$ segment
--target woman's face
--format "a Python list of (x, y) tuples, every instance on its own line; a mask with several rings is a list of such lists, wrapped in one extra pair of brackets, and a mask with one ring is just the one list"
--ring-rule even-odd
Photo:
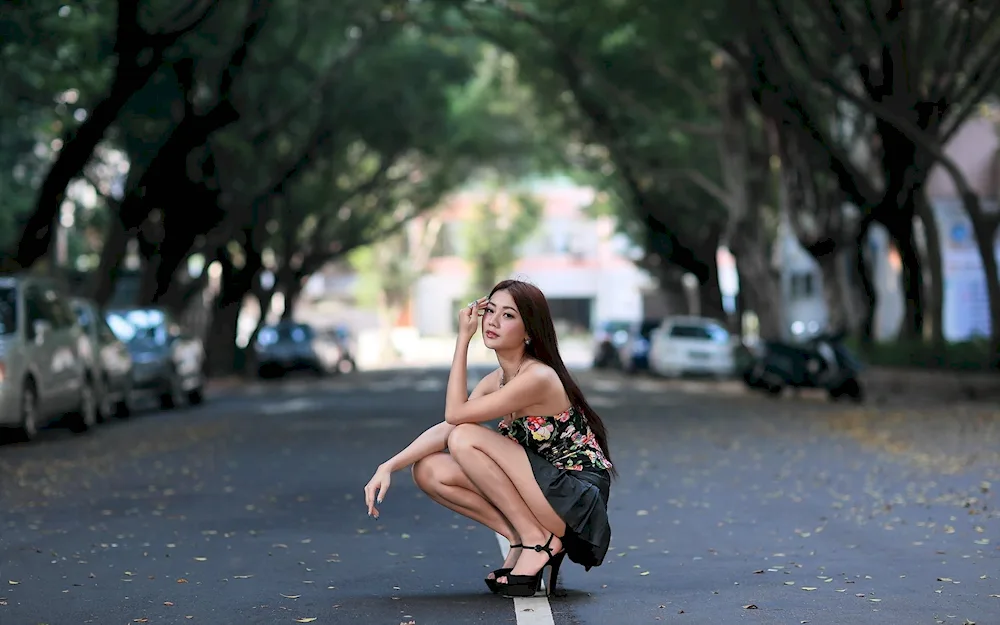
[(503, 290), (496, 292), (491, 296), (482, 318), (482, 329), (485, 345), (489, 348), (495, 350), (507, 350), (518, 347), (523, 347), (527, 337), (523, 321), (513, 299), (507, 291)]

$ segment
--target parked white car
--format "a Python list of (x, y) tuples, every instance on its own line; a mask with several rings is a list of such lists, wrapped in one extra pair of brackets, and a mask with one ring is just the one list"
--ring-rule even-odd
[(27, 440), (34, 438), (40, 428), (62, 417), (68, 417), (68, 424), (76, 432), (85, 432), (97, 423), (97, 407), (94, 382), (86, 365), (90, 346), (64, 296), (52, 283), (32, 277), (0, 277), (0, 428), (11, 428), (18, 439)]
[(700, 317), (676, 316), (665, 318), (660, 326), (652, 332), (650, 341), (649, 360), (650, 369), (656, 374), (668, 377), (675, 377), (687, 374), (704, 374), (720, 377), (727, 377), (733, 375), (735, 368), (733, 343), (730, 334), (723, 326), (713, 319)]

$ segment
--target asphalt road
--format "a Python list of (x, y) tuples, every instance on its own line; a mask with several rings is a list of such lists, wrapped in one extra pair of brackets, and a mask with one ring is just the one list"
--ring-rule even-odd
[(440, 625), (483, 623), (606, 625), (659, 622), (701, 624), (1000, 624), (1000, 523), (996, 490), (1000, 488), (1000, 417), (995, 409), (946, 406), (856, 408), (807, 399), (749, 397), (706, 383), (668, 383), (580, 373), (591, 398), (609, 423), (620, 479), (612, 487), (613, 546), (604, 565), (587, 573), (572, 564), (564, 571), (565, 597), (515, 603), (489, 594), (481, 578), (502, 559), (496, 535), (439, 507), (420, 494), (405, 472), (397, 475), (378, 521), (367, 518), (361, 490), (376, 465), (441, 416), (445, 372), (412, 370), (359, 374), (320, 382), (305, 378), (257, 384), (215, 395), (203, 408), (149, 414), (107, 425), (81, 438), (55, 430), (34, 444), (0, 447), (0, 625), (165, 623), (274, 624), (299, 622)]

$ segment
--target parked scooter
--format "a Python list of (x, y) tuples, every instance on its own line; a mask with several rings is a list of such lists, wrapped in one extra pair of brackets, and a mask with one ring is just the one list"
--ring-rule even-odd
[(802, 344), (793, 344), (776, 341), (764, 342), (743, 373), (744, 382), (751, 388), (778, 396), (785, 387), (800, 388), (817, 388), (826, 390), (832, 400), (837, 400), (845, 396), (859, 402), (864, 399), (864, 390), (858, 378), (863, 365), (843, 343), (844, 333), (833, 335), (819, 335)]

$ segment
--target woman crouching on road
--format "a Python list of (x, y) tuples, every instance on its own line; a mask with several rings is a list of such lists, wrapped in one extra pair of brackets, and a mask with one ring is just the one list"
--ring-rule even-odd
[[(429, 428), (398, 454), (379, 467), (365, 489), (369, 516), (379, 517), (375, 505), (383, 501), (393, 472), (411, 465), (415, 483), (435, 501), (504, 535), (512, 546), (502, 567), (487, 575), (486, 584), (494, 592), (510, 597), (532, 596), (540, 589), (544, 571), (550, 571), (544, 583), (546, 595), (553, 591), (561, 563), (565, 557), (589, 569), (602, 563), (612, 537), (607, 512), (612, 469), (604, 424), (588, 404), (560, 357), (552, 317), (545, 297), (538, 288), (523, 281), (509, 280), (497, 284), (488, 297), (471, 303), (459, 313), (459, 334), (447, 388), (445, 421)], [(467, 362), (469, 345), (481, 318), (485, 345), (496, 352), (500, 367), (482, 379), (467, 399)], [(502, 418), (496, 431), (479, 424)]]

